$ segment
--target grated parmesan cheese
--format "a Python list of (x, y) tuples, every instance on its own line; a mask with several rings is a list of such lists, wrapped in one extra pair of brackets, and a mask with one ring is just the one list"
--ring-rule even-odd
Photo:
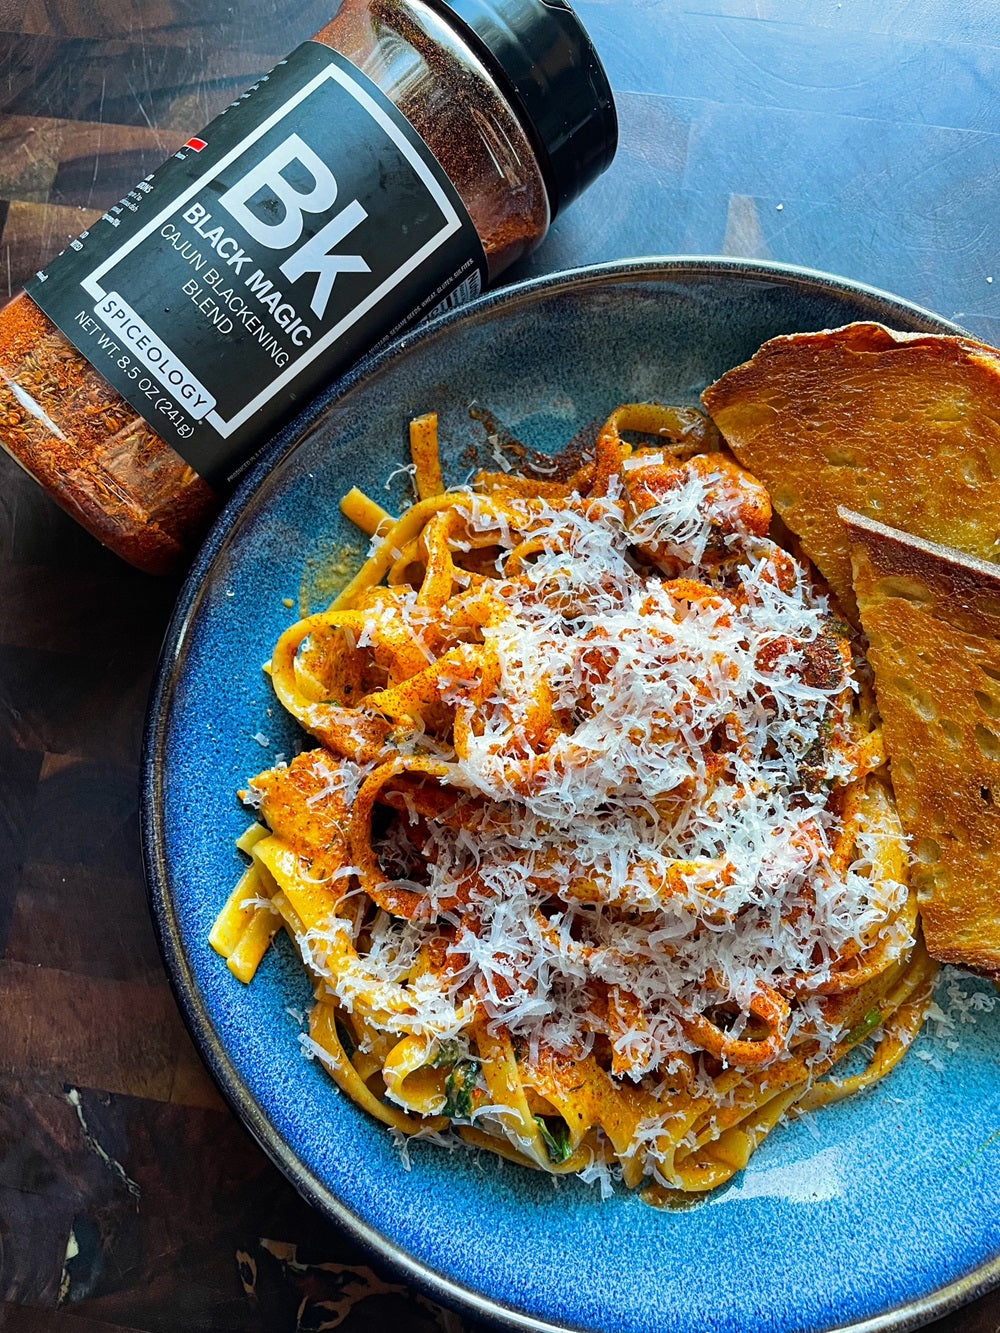
[[(642, 508), (635, 500), (663, 455), (633, 457), (604, 498), (559, 502), (533, 497), (509, 501), (519, 528), (469, 490), (459, 504), (469, 528), (500, 548), (494, 585), (508, 612), (482, 632), (500, 667), (495, 692), (472, 706), (469, 681), (450, 681), (444, 699), (465, 712), (473, 733), (463, 757), (418, 729), (398, 736), (400, 752), (434, 755), (448, 763), (457, 809), (449, 822), (419, 821), (411, 805), (403, 830), (379, 848), (383, 864), (397, 866), (399, 887), (426, 893), (438, 909), (433, 924), (378, 915), (358, 960), (325, 980), (348, 1010), (362, 992), (393, 1031), (392, 998), (428, 940), (450, 927), (450, 970), (408, 983), (407, 998), (425, 1033), (446, 1038), (462, 1030), (461, 992), (469, 985), (491, 1022), (529, 1044), (577, 1056), (592, 1048), (600, 1005), (620, 1006), (614, 1051), (631, 1077), (670, 1073), (680, 1053), (699, 1049), (684, 1033), (684, 1017), (725, 1005), (727, 1030), (737, 1037), (750, 1026), (757, 991), (803, 973), (822, 984), (847, 945), (888, 933), (891, 950), (902, 954), (914, 941), (894, 919), (907, 892), (901, 883), (873, 883), (871, 869), (886, 831), (870, 827), (859, 837), (855, 862), (842, 871), (830, 863), (841, 824), (829, 794), (855, 777), (847, 743), (856, 679), (842, 633), (806, 568), (757, 531), (744, 494), (724, 472), (704, 466)], [(805, 996), (792, 1009), (789, 1043), (806, 1030), (828, 1048), (842, 1034), (824, 1021), (820, 1003)], [(532, 702), (544, 694), (566, 726), (554, 739), (533, 736)], [(413, 640), (431, 657), (420, 628), (430, 613), (400, 589)], [(528, 535), (535, 553), (516, 579), (505, 574), (508, 553)], [(369, 644), (399, 608), (375, 608), (358, 643)], [(346, 779), (356, 791), (366, 772), (345, 760)], [(305, 938), (306, 959), (316, 965), (323, 951)], [(332, 933), (353, 929), (339, 918)]]

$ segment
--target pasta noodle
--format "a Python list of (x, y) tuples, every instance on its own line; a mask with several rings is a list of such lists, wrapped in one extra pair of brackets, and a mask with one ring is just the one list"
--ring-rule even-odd
[[(771, 539), (771, 503), (763, 487), (722, 452), (698, 412), (640, 404), (618, 407), (599, 432), (592, 454), (565, 479), (481, 472), (470, 487), (444, 489), (433, 414), (411, 423), (416, 501), (397, 519), (356, 490), (341, 505), (372, 538), (371, 556), (329, 609), (293, 624), (276, 644), (269, 669), (277, 698), (317, 744), (251, 780), (242, 796), (261, 818), (240, 842), (251, 863), (220, 914), (210, 941), (247, 983), (279, 926), (287, 928), (316, 984), (308, 1043), (346, 1095), (403, 1135), (448, 1133), (530, 1167), (638, 1189), (650, 1203), (717, 1187), (745, 1166), (758, 1143), (789, 1111), (814, 1109), (880, 1079), (901, 1057), (922, 1023), (934, 970), (923, 948), (868, 670), (859, 647), (806, 562)], [(831, 1070), (870, 1039), (869, 1057)]]

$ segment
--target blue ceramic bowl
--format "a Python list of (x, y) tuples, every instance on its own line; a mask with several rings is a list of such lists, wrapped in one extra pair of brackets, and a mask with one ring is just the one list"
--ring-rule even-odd
[(605, 266), (521, 284), (436, 321), (354, 372), (319, 404), (300, 443), (280, 439), (227, 507), (190, 573), (168, 634), (151, 707), (143, 776), (145, 854), (152, 902), (167, 966), (200, 1052), (232, 1105), (267, 1152), (309, 1200), (435, 1295), (472, 1313), (523, 1328), (600, 1330), (604, 1333), (802, 1333), (806, 1330), (912, 1328), (1000, 1280), (1000, 1013), (986, 984), (952, 974), (940, 998), (956, 1026), (938, 1024), (890, 1077), (866, 1094), (777, 1129), (730, 1188), (683, 1212), (654, 1211), (624, 1193), (607, 1202), (577, 1180), (559, 1183), (508, 1164), (416, 1143), (405, 1168), (387, 1132), (342, 1096), (320, 1067), (300, 1052), (298, 1015), (311, 1001), (304, 973), (283, 936), (248, 989), (237, 983), (206, 942), (210, 926), (241, 868), (232, 842), (248, 823), (234, 793), (248, 777), (297, 745), (260, 669), (281, 631), (295, 618), (301, 591), (319, 605), (323, 570), (357, 535), (339, 515), (338, 500), (353, 483), (378, 496), (391, 470), (407, 460), (406, 423), (420, 411), (438, 411), (453, 481), (465, 475), (464, 447), (485, 437), (469, 409), (484, 407), (525, 444), (551, 451), (623, 400), (697, 401), (701, 388), (773, 335), (875, 319), (900, 329), (956, 332), (945, 320), (875, 291), (806, 271), (735, 261), (679, 259)]

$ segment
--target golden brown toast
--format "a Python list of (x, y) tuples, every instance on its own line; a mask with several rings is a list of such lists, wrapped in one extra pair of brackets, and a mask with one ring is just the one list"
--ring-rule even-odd
[(705, 391), (703, 400), (739, 462), (767, 485), (776, 509), (833, 588), (848, 616), (856, 613), (845, 530), (836, 513), (840, 506), (987, 560), (1000, 560), (1000, 352), (967, 338), (893, 332), (875, 323), (856, 323), (834, 331), (778, 337), (764, 344), (750, 361), (731, 370)]
[(1000, 568), (841, 509), (839, 517), (849, 546), (861, 619), (867, 636), (898, 808), (914, 857), (913, 877), (929, 951), (934, 957), (1000, 976)]

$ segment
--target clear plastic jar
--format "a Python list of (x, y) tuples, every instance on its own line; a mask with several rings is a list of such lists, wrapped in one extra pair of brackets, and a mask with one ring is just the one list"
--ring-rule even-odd
[[(560, 0), (455, 0), (347, 0), (313, 40), (346, 56), (405, 116), (450, 178), (483, 244), (490, 282), (544, 238), (553, 215), (610, 163), (616, 140), (614, 107), (603, 71), (571, 9)], [(0, 309), (0, 443), (66, 511), (113, 551), (144, 571), (163, 574), (181, 566), (211, 522), (223, 499), (105, 379), (25, 292)]]

